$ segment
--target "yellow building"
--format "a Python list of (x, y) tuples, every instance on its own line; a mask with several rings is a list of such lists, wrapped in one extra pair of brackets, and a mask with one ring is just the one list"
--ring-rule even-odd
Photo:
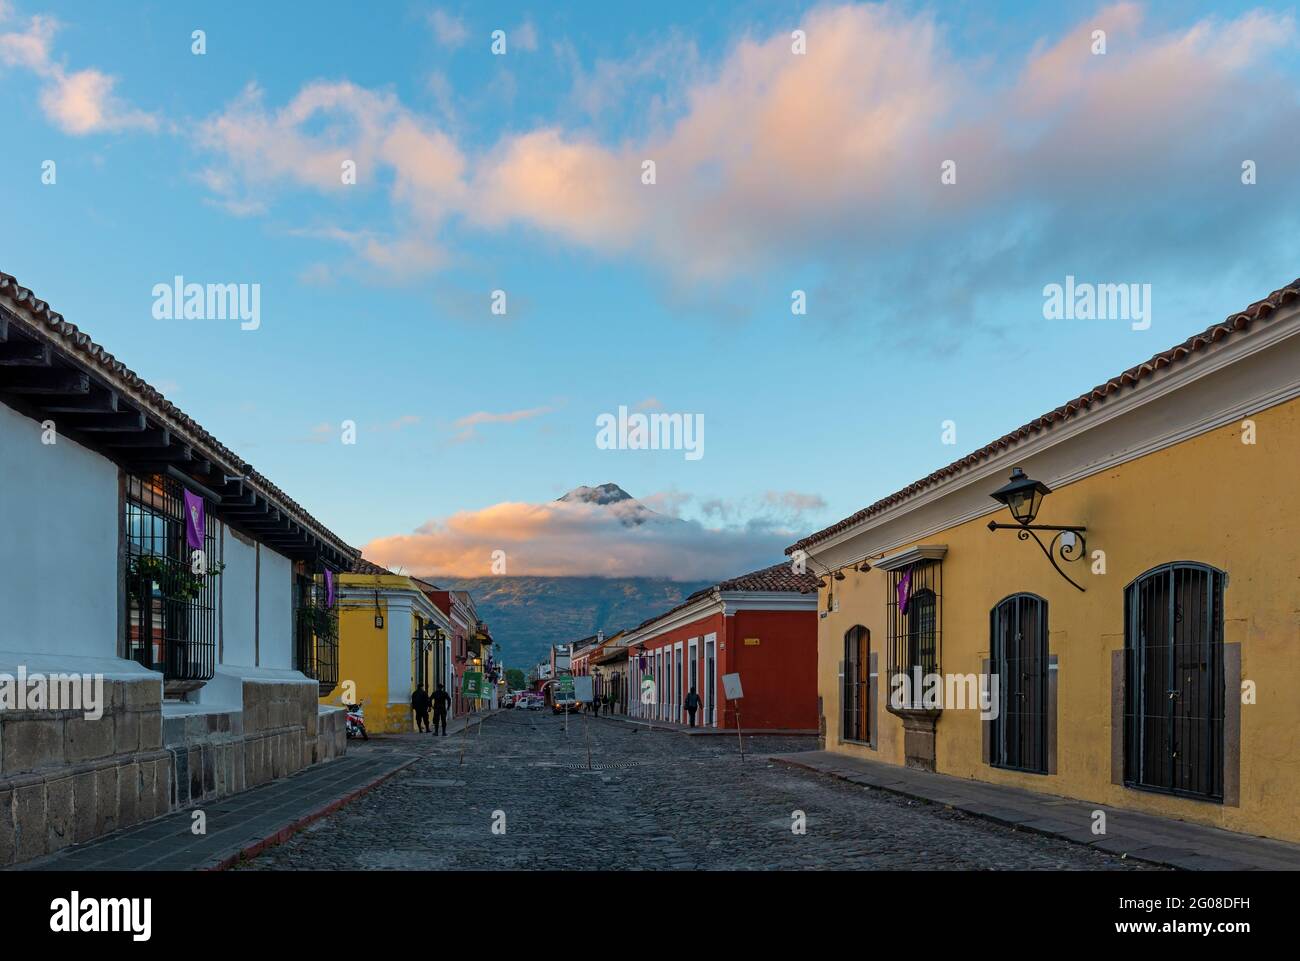
[(1300, 280), (1203, 333), (788, 549), (821, 577), (818, 670), (825, 747), (831, 751), (1289, 840), (1300, 840), (1294, 800), (1300, 793), (1300, 500), (1300, 287)]
[(353, 572), (339, 577), (339, 684), (321, 699), (322, 703), (337, 705), (355, 697), (363, 708), (368, 733), (403, 733), (417, 730), (410, 700), (418, 684), (431, 694), (441, 682), (450, 691), (450, 623), (428, 594), (429, 588), (417, 579), (393, 573), (362, 559)]

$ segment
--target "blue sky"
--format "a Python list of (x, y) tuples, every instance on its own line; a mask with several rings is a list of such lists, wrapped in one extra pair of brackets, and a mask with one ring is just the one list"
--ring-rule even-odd
[[(430, 573), (487, 574), (491, 548), (510, 551), (514, 573), (639, 573), (720, 577), (779, 556), (781, 546), (909, 483), (1262, 296), (1298, 275), (1296, 34), (1292, 7), (1239, 4), (729, 4), (101, 4), (0, 0), (0, 85), (7, 108), (6, 147), (0, 151), (0, 268), (18, 277), (346, 538), (387, 562)], [(609, 481), (688, 522), (701, 551), (679, 537), (628, 546), (601, 518), (559, 514), (547, 503), (570, 488)], [(595, 417), (634, 406), (703, 416), (706, 455), (596, 448)], [(193, 282), (260, 284), (262, 325), (254, 332), (226, 320), (155, 320), (151, 289), (178, 274)], [(1097, 283), (1152, 284), (1151, 329), (1116, 320), (1045, 321), (1042, 288), (1070, 276)], [(339, 182), (339, 158), (357, 161), (357, 184)], [(807, 291), (807, 315), (791, 314), (791, 291)], [(356, 445), (338, 442), (343, 420), (359, 425)], [(657, 161), (656, 184), (639, 182), (645, 158)], [(506, 316), (490, 312), (494, 289), (507, 292)], [(940, 184), (940, 164), (955, 160), (957, 183)], [(1108, 33), (1104, 56), (1088, 49), (1096, 28)], [(1257, 183), (1241, 184), (1242, 161), (1257, 163)], [(489, 50), (495, 29), (506, 31), (506, 55)], [(791, 30), (805, 30), (806, 54), (791, 51)], [(206, 54), (191, 53), (194, 29), (206, 31)], [(57, 163), (57, 183), (41, 183), (45, 160)], [(956, 422), (956, 444), (942, 444), (943, 421)]]

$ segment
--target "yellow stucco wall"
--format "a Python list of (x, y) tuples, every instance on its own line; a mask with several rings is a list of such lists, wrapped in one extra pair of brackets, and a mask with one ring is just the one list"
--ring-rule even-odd
[[(1258, 443), (1243, 445), (1240, 425), (1224, 427), (1053, 491), (1044, 501), (1038, 523), (1087, 525), (1088, 551), (1105, 550), (1107, 573), (1095, 576), (1084, 561), (1062, 566), (1088, 590), (1081, 594), (1059, 577), (1034, 543), (1018, 541), (1014, 531), (988, 532), (988, 516), (921, 539), (920, 543), (947, 545), (942, 568), (942, 670), (946, 673), (979, 673), (990, 648), (989, 611), (1005, 596), (1025, 590), (1048, 600), (1049, 653), (1058, 657), (1058, 774), (1046, 776), (994, 768), (983, 763), (979, 712), (945, 710), (936, 730), (936, 771), (1291, 840), (1300, 840), (1295, 798), (1300, 796), (1300, 516), (1300, 400), (1254, 414)], [(1239, 805), (1232, 806), (1126, 788), (1111, 783), (1111, 652), (1124, 649), (1124, 587), (1151, 568), (1173, 561), (1198, 561), (1226, 571), (1224, 643), (1241, 645), (1241, 678), (1257, 684), (1257, 703), (1241, 705)], [(886, 600), (888, 574), (875, 569), (863, 575), (846, 569), (846, 581), (833, 583), (840, 609), (819, 621), (819, 680), (829, 750), (896, 763), (904, 763), (902, 721), (888, 712)], [(840, 742), (840, 670), (845, 632), (858, 623), (868, 627), (879, 664), (878, 750)], [(990, 499), (990, 514), (1010, 523), (1010, 515)]]
[[(384, 628), (374, 627), (376, 605), (372, 594), (361, 600), (342, 600), (339, 606), (339, 685), (320, 699), (323, 704), (339, 705), (345, 685), (350, 682), (355, 686), (356, 696), (363, 706), (367, 731), (371, 733), (401, 733), (415, 730), (413, 714), (409, 706), (410, 691), (389, 692), (388, 674), (390, 615), (384, 589), (413, 589), (409, 579), (401, 576), (349, 575), (340, 577), (340, 587), (358, 587), (378, 591), (378, 607), (384, 618)], [(409, 625), (400, 636), (410, 638), (411, 632)]]

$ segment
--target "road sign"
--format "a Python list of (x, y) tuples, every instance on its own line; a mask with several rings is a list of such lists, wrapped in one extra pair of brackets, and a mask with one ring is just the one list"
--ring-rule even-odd
[(484, 681), (482, 672), (472, 671), (466, 671), (462, 678), (462, 695), (467, 698), (481, 698), (485, 696), (484, 685)]
[(724, 694), (727, 700), (737, 700), (743, 698), (743, 694), (740, 677), (741, 676), (737, 673), (723, 675), (722, 679), (724, 686)]
[(573, 679), (574, 692), (578, 701), (584, 703), (590, 703), (594, 701), (594, 687), (593, 678), (589, 676), (579, 676)]
[(554, 686), (556, 694), (564, 694), (573, 695), (574, 691), (574, 678), (571, 676), (563, 676), (556, 679)]

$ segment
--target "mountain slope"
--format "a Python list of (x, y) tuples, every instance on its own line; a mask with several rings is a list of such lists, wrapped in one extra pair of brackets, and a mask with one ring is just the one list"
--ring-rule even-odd
[(500, 576), (463, 578), (434, 577), (439, 587), (471, 591), (481, 619), (487, 622), (494, 638), (501, 644), (501, 657), (507, 666), (527, 669), (548, 656), (551, 643), (566, 643), (603, 630), (607, 635), (636, 625), (681, 603), (688, 595), (711, 584), (703, 581), (684, 582), (658, 578), (638, 578)]
[(596, 487), (580, 486), (557, 498), (557, 502), (587, 504), (603, 508), (611, 515), (615, 517), (626, 527), (638, 527), (645, 524), (674, 525), (685, 523), (679, 519), (660, 514), (648, 508), (614, 483), (606, 483)]

